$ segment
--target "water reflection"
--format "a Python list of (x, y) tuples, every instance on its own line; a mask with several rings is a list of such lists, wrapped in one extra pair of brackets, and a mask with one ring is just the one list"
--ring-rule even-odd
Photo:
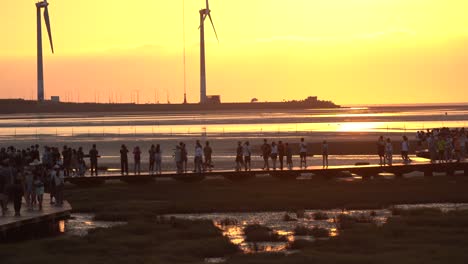
[(98, 221), (94, 220), (94, 214), (73, 214), (70, 219), (63, 221), (63, 228), (64, 229), (60, 228), (61, 232), (69, 235), (80, 236), (86, 236), (90, 230), (98, 228), (109, 228), (117, 226), (126, 224), (126, 222), (116, 222)]
[[(339, 215), (343, 214), (351, 216), (356, 219), (360, 223), (370, 223), (378, 225), (383, 225), (392, 214), (390, 209), (372, 210), (355, 210), (336, 209), (323, 211), (311, 210), (305, 211), (303, 218), (294, 218), (295, 213), (287, 212), (267, 212), (245, 213), (225, 213), (203, 214), (188, 214), (172, 215), (179, 218), (195, 220), (204, 219), (212, 220), (215, 226), (221, 230), (224, 236), (228, 237), (233, 244), (238, 245), (241, 250), (245, 253), (270, 252), (289, 252), (289, 244), (296, 240), (306, 240), (313, 241), (317, 239), (328, 239), (315, 237), (311, 235), (296, 235), (294, 231), (296, 227), (301, 226), (310, 229), (315, 227), (328, 230), (329, 237), (334, 237), (339, 235), (339, 228), (336, 220)], [(245, 241), (244, 227), (252, 224), (259, 224), (270, 228), (279, 234), (287, 237), (288, 242), (267, 242), (253, 243)], [(468, 204), (423, 204), (419, 205), (397, 205), (396, 208), (408, 209), (425, 208), (438, 208), (444, 211), (463, 209), (468, 209)], [(313, 217), (319, 212), (328, 219), (317, 220)], [(285, 214), (292, 215), (289, 221), (285, 221)]]
[(211, 113), (166, 113), (162, 114), (146, 113), (110, 113), (62, 114), (0, 115), (0, 136), (23, 136), (48, 135), (52, 136), (131, 135), (137, 134), (178, 135), (189, 135), (205, 133), (209, 135), (216, 135), (234, 133), (279, 133), (308, 132), (312, 131), (321, 132), (398, 132), (413, 131), (444, 126), (451, 127), (464, 127), (467, 120), (468, 110), (466, 106), (439, 107), (426, 107), (418, 108), (405, 107), (397, 108), (358, 108), (275, 111), (222, 111)]

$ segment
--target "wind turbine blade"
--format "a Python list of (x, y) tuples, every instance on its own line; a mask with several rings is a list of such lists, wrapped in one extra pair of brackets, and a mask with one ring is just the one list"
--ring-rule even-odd
[(46, 5), (44, 13), (44, 17), (47, 29), (50, 42), (52, 53), (54, 53), (54, 49), (53, 44), (51, 31), (50, 20), (48, 11), (48, 7)]
[(210, 13), (208, 13), (208, 16), (211, 22), (212, 26), (213, 27), (216, 38), (218, 41), (219, 43), (219, 40), (216, 29), (215, 27)]

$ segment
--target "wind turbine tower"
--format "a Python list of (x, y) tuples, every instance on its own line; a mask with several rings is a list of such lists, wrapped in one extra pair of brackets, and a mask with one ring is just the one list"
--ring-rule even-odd
[(37, 92), (37, 97), (38, 101), (44, 101), (44, 89), (43, 66), (42, 42), (42, 36), (41, 9), (44, 9), (44, 18), (46, 26), (51, 47), (52, 53), (54, 53), (54, 49), (53, 45), (51, 32), (50, 21), (48, 10), (48, 5), (50, 4), (46, 1), (48, 0), (44, 0), (36, 3), (37, 15), (37, 79), (38, 77), (37, 83), (38, 87)]
[(211, 11), (209, 8), (209, 2), (210, 1), (206, 0), (206, 8), (199, 11), (200, 15), (200, 28), (199, 26), (200, 32), (200, 103), (202, 104), (206, 103), (207, 99), (206, 90), (206, 78), (205, 55), (205, 38), (204, 23), (207, 17), (209, 18), (215, 33), (217, 41), (218, 40), (219, 41), (217, 34), (211, 15)]

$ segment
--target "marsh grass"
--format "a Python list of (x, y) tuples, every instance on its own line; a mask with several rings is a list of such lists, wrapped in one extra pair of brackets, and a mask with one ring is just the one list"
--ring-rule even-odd
[(64, 236), (55, 238), (0, 245), (0, 255), (1, 263), (179, 263), (183, 262), (192, 263), (202, 262), (204, 258), (213, 257), (222, 257), (239, 252), (239, 249), (226, 238), (222, 236), (219, 230), (209, 221), (191, 221), (165, 218), (158, 222), (138, 221), (131, 221), (127, 225), (105, 229), (94, 229), (85, 237)]
[(318, 221), (323, 220), (327, 220), (331, 217), (327, 216), (329, 215), (323, 212), (319, 211), (313, 214), (313, 219)]
[(294, 234), (298, 236), (312, 236), (316, 238), (322, 238), (327, 237), (329, 236), (329, 232), (327, 229), (318, 227), (309, 228), (301, 225), (297, 225), (294, 230)]
[(450, 263), (463, 264), (468, 262), (468, 215), (468, 211), (455, 211), (444, 213), (433, 210), (418, 210), (418, 212), (405, 213), (396, 217), (391, 217), (387, 223), (380, 227), (373, 225), (356, 225), (341, 232), (339, 236), (324, 240), (311, 241), (301, 240), (294, 241), (289, 245), (289, 249), (297, 249), (301, 251), (286, 257), (282, 254), (266, 254), (254, 256), (234, 256), (228, 260), (228, 263), (254, 263), (258, 264), (269, 263), (286, 263), (290, 264), (309, 263), (323, 263), (327, 264), (336, 263), (351, 263), (390, 264), (394, 263), (411, 264), (421, 263), (430, 264)]
[(97, 220), (125, 221), (133, 219), (153, 219), (161, 214), (190, 213), (241, 212), (266, 211), (282, 211), (296, 212), (305, 208), (312, 209), (332, 209), (336, 208), (359, 209), (370, 209), (387, 207), (393, 204), (422, 203), (436, 202), (440, 203), (449, 202), (468, 202), (468, 179), (458, 177), (454, 183), (443, 177), (435, 177), (431, 179), (408, 179), (396, 181), (378, 180), (359, 182), (340, 182), (315, 180), (303, 181), (280, 181), (268, 178), (260, 178), (247, 182), (233, 184), (232, 182), (223, 180), (208, 180), (203, 182), (190, 184), (168, 181), (158, 181), (142, 185), (130, 185), (118, 182), (111, 182), (99, 187), (81, 188), (66, 186), (65, 197), (72, 205), (75, 212), (88, 212), (96, 214)]
[(0, 264), (46, 263), (50, 264), (113, 263), (203, 263), (203, 258), (229, 256), (228, 263), (372, 263), (380, 264), (412, 263), (468, 263), (468, 214), (465, 210), (445, 213), (428, 210), (408, 213), (400, 211), (398, 216), (390, 218), (387, 224), (380, 227), (372, 225), (360, 225), (351, 220), (350, 225), (328, 241), (300, 242), (301, 252), (287, 256), (280, 254), (239, 255), (237, 247), (230, 243), (210, 221), (186, 221), (161, 217), (162, 214), (181, 213), (243, 212), (282, 210), (292, 212), (302, 208), (317, 209), (345, 208), (350, 209), (375, 209), (397, 204), (460, 202), (468, 202), (468, 178), (459, 178), (434, 177), (430, 179), (408, 179), (395, 181), (377, 180), (358, 182), (340, 182), (315, 180), (305, 181), (282, 181), (264, 178), (234, 184), (224, 180), (213, 180), (190, 184), (167, 181), (159, 181), (142, 185), (129, 185), (119, 182), (109, 183), (99, 187), (79, 188), (67, 185), (65, 193), (66, 199), (70, 202), (75, 212), (94, 213), (99, 220), (128, 221), (127, 225), (104, 229), (96, 229), (84, 238), (66, 236), (7, 244), (0, 244)]
[(244, 229), (244, 233), (246, 238), (245, 241), (250, 242), (284, 242), (288, 241), (287, 237), (279, 235), (278, 233), (272, 230), (272, 229), (262, 225), (256, 224), (250, 224), (252, 225), (247, 225)]

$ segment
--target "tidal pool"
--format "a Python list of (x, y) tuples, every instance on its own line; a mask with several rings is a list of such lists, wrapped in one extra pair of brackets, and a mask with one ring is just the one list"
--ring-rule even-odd
[(98, 221), (94, 220), (94, 214), (72, 214), (70, 219), (59, 221), (59, 229), (60, 233), (63, 233), (68, 235), (79, 236), (86, 236), (90, 230), (98, 228), (109, 228), (121, 225), (128, 224), (125, 222), (118, 222)]
[[(364, 222), (369, 221), (378, 225), (383, 225), (392, 214), (391, 208), (376, 210), (348, 210), (344, 209), (324, 210), (308, 210), (300, 212), (266, 212), (232, 213), (189, 214), (183, 214), (169, 215), (178, 218), (192, 220), (210, 220), (222, 231), (224, 236), (228, 237), (232, 243), (238, 245), (241, 250), (245, 253), (274, 252), (282, 252), (288, 254), (294, 252), (289, 250), (288, 245), (292, 242), (299, 239), (305, 240), (326, 239), (329, 238), (317, 238), (313, 236), (299, 236), (294, 233), (295, 227), (302, 226), (311, 229), (315, 227), (322, 228), (328, 230), (329, 237), (338, 236), (339, 234), (338, 224), (336, 219), (341, 214), (349, 215), (360, 219)], [(247, 242), (244, 232), (245, 227), (253, 224), (259, 224), (267, 227), (287, 238), (287, 242)], [(444, 212), (452, 210), (468, 210), (468, 204), (456, 204), (438, 203), (434, 204), (395, 205), (394, 208), (407, 209), (430, 208), (437, 208)], [(314, 215), (318, 212), (323, 213), (329, 217), (325, 220), (315, 220)]]

